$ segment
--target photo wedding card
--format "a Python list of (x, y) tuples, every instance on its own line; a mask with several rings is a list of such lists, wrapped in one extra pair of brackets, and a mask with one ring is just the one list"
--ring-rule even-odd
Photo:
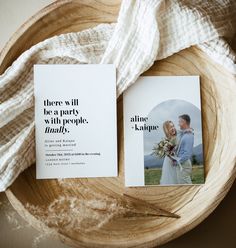
[(125, 177), (125, 186), (129, 187), (136, 186), (161, 185), (173, 185), (200, 184), (204, 183), (204, 166), (201, 109), (200, 83), (199, 76), (142, 76), (131, 86), (123, 93), (124, 129), (124, 155)]
[(116, 104), (116, 70), (114, 65), (110, 64), (103, 64), (84, 65), (86, 64), (60, 65), (34, 65), (34, 84), (35, 106), (35, 126), (36, 148), (36, 179), (53, 178), (99, 177), (113, 177), (117, 176), (117, 137)]

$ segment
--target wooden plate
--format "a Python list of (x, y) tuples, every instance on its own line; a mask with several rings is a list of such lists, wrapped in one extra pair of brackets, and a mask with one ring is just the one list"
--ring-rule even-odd
[[(222, 68), (214, 63), (202, 52), (193, 46), (164, 60), (156, 62), (144, 75), (201, 75), (202, 106), (205, 162), (206, 168), (206, 183), (201, 186), (160, 187), (124, 188), (123, 153), (122, 96), (118, 99), (118, 137), (119, 159), (119, 178), (81, 179), (68, 179), (63, 181), (51, 180), (35, 180), (35, 165), (22, 173), (12, 186), (6, 192), (7, 196), (15, 209), (28, 221), (34, 226), (42, 230), (53, 225), (52, 213), (44, 214), (42, 209), (57, 208), (51, 202), (68, 197), (75, 199), (106, 199), (123, 199), (122, 193), (131, 195), (170, 211), (178, 214), (182, 217), (178, 219), (163, 217), (144, 216), (126, 218), (122, 216), (117, 216), (99, 226), (91, 221), (91, 226), (97, 226), (94, 230), (88, 231), (84, 228), (68, 227), (72, 220), (56, 223), (58, 236), (66, 243), (74, 246), (87, 247), (153, 247), (164, 243), (181, 235), (194, 227), (207, 217), (216, 207), (227, 193), (235, 178), (236, 132), (235, 124), (236, 118), (235, 112), (236, 106), (236, 79)], [(13, 36), (2, 51), (0, 58), (0, 74), (4, 71), (21, 53), (35, 44), (54, 35), (69, 32), (82, 30), (104, 22), (108, 23), (116, 21), (121, 1), (101, 0), (81, 1), (78, 1), (59, 1), (50, 5), (38, 13), (25, 23)], [(63, 214), (67, 213), (68, 202), (64, 201), (65, 206)], [(58, 211), (54, 220), (63, 213)], [(75, 218), (82, 213), (74, 212)], [(41, 214), (35, 210), (41, 208)], [(46, 217), (52, 219), (46, 222)], [(104, 211), (101, 207), (98, 211)]]

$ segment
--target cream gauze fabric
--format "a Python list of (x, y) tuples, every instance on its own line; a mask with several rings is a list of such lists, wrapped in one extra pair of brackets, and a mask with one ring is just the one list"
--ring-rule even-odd
[(236, 26), (236, 0), (230, 0), (165, 0), (123, 0), (116, 23), (106, 24), (101, 24), (93, 28), (78, 32), (64, 34), (47, 39), (35, 45), (21, 55), (0, 77), (0, 191), (4, 191), (10, 186), (20, 173), (35, 162), (34, 111), (33, 78), (33, 64), (66, 64), (95, 63), (115, 64), (117, 71), (117, 97), (136, 81), (140, 74), (147, 70), (156, 60), (160, 60), (194, 44), (208, 54), (213, 60), (226, 68), (232, 73), (236, 74), (236, 55), (228, 44), (234, 37)]

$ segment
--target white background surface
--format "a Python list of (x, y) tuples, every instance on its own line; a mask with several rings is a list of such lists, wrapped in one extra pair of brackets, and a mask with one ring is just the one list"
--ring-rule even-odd
[[(206, 220), (193, 230), (179, 238), (161, 247), (163, 248), (214, 248), (236, 248), (236, 242), (235, 234), (236, 226), (236, 184), (235, 182), (229, 193), (220, 205)], [(37, 230), (27, 225), (25, 221), (15, 212), (8, 202), (4, 193), (0, 193), (0, 248), (28, 248), (32, 247), (34, 239), (38, 238), (40, 234)], [(21, 25), (33, 14), (43, 7), (52, 2), (51, 0), (0, 0), (0, 50), (6, 42), (15, 31)], [(38, 247), (41, 248), (64, 248), (69, 247), (60, 243), (60, 241), (56, 241), (51, 238), (46, 237), (41, 239), (39, 238)], [(236, 48), (236, 38), (234, 47)]]

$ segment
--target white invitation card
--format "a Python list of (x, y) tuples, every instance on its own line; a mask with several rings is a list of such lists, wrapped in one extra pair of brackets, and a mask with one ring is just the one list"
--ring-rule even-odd
[(117, 176), (117, 131), (116, 108), (116, 70), (114, 65), (110, 64), (89, 64), (55, 65), (34, 65), (35, 119), (36, 155), (36, 179), (51, 178), (103, 177), (113, 177)]
[(129, 187), (134, 186), (144, 186), (159, 185), (164, 186), (173, 185), (200, 184), (204, 183), (204, 167), (203, 150), (202, 129), (201, 108), (200, 85), (199, 76), (142, 76), (130, 87), (123, 93), (124, 125), (124, 152), (125, 174), (125, 185)]

